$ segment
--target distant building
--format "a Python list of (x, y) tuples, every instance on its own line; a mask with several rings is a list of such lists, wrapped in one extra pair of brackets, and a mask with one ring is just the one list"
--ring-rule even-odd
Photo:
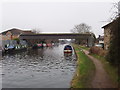
[(22, 34), (33, 34), (33, 32), (31, 31), (25, 31), (18, 29), (14, 28), (9, 30), (8, 30), (1, 33), (2, 37), (2, 40), (12, 40), (16, 38), (20, 38), (18, 37)]
[(99, 35), (97, 39), (96, 37), (95, 46), (100, 47), (104, 49), (104, 36)]
[(104, 36), (98, 35), (100, 36), (96, 39), (96, 43), (100, 44), (104, 44)]

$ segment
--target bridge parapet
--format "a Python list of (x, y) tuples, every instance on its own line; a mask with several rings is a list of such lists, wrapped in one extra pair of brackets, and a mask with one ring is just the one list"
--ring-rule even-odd
[(20, 35), (20, 37), (18, 38), (27, 40), (31, 41), (30, 40), (35, 42), (36, 41), (45, 40), (54, 39), (52, 40), (57, 39), (73, 39), (80, 40), (78, 39), (85, 40), (86, 40), (88, 44), (88, 46), (89, 46), (93, 45), (95, 38), (94, 36), (93, 38), (93, 34), (86, 34), (72, 33), (61, 33), (57, 34), (59, 33), (50, 34), (44, 33), (46, 34), (40, 33), (42, 34), (24, 34)]
[(66, 33), (68, 34), (63, 33), (65, 34), (24, 34), (20, 35), (20, 39), (71, 39), (82, 38), (86, 38), (86, 39), (92, 36), (90, 35), (92, 34), (77, 34), (71, 33), (73, 34), (69, 33), (71, 34)]

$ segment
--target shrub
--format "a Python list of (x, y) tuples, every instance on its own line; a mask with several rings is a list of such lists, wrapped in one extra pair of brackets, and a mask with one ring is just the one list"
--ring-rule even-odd
[(99, 47), (94, 46), (90, 48), (90, 53), (93, 54), (91, 53), (96, 54), (100, 56), (105, 56), (106, 55), (106, 51), (102, 50), (104, 49)]

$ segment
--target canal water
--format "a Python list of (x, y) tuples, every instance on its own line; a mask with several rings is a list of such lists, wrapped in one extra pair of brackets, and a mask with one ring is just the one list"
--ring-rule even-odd
[(50, 47), (40, 49), (32, 50), (32, 49), (27, 51), (18, 53), (16, 54), (12, 54), (6, 55), (2, 57), (2, 88), (68, 88), (70, 87), (70, 83), (73, 77), (76, 67), (76, 57), (74, 53), (71, 55), (64, 54), (63, 51), (65, 45), (66, 44), (52, 47)]

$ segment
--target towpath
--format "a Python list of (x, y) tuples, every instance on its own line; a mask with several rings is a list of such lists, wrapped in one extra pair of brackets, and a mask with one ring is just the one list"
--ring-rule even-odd
[(95, 76), (93, 78), (92, 83), (91, 81), (92, 88), (117, 88), (117, 85), (114, 85), (110, 79), (108, 75), (104, 69), (102, 63), (101, 64), (100, 60), (98, 60), (92, 56), (88, 54), (90, 53), (89, 52), (85, 50), (83, 50), (86, 55), (92, 60), (95, 65), (96, 70), (95, 71)]

